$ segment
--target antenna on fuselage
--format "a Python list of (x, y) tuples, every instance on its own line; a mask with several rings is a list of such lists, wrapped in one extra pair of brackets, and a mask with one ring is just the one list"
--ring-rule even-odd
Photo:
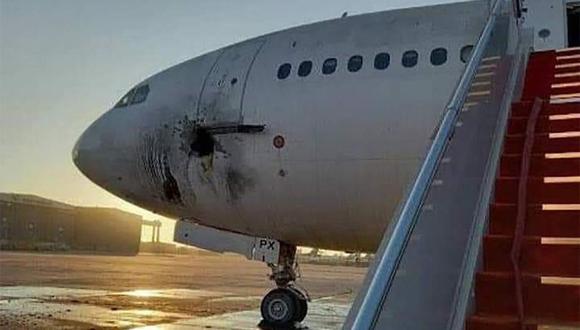
[(341, 17), (342, 18), (344, 18), (348, 16), (348, 12), (344, 12)]

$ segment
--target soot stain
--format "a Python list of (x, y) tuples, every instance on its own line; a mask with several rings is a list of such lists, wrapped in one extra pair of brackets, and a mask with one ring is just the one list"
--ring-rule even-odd
[(191, 152), (190, 148), (191, 144), (196, 138), (196, 132), (197, 122), (191, 119), (186, 115), (183, 120), (178, 121), (177, 125), (173, 127), (173, 134), (178, 136), (180, 141), (179, 149), (190, 156), (190, 152)]
[(178, 186), (177, 181), (171, 172), (168, 162), (166, 153), (163, 157), (163, 176), (164, 174), (163, 189), (164, 193), (167, 200), (179, 204), (183, 204), (181, 197), (181, 193)]
[(246, 176), (240, 171), (232, 167), (228, 167), (226, 171), (226, 187), (229, 195), (232, 201), (237, 201), (245, 192), (254, 187), (255, 183), (251, 178)]
[(141, 157), (141, 161), (144, 171), (145, 171), (150, 182), (154, 186), (158, 186), (162, 181), (162, 174), (159, 165), (161, 162), (162, 147), (153, 136), (148, 135), (143, 138), (143, 149), (140, 153)]
[(164, 200), (176, 204), (183, 205), (181, 193), (176, 179), (171, 171), (166, 146), (161, 139), (156, 138), (159, 134), (155, 136), (148, 135), (143, 138), (143, 150), (141, 153), (141, 161), (142, 167), (151, 186), (156, 190), (160, 188), (161, 189), (159, 197)]

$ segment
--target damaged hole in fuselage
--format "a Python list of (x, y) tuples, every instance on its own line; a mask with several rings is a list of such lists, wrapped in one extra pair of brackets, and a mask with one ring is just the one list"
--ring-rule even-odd
[(196, 131), (195, 138), (190, 147), (192, 152), (199, 157), (203, 157), (210, 156), (214, 153), (215, 147), (215, 139), (206, 129), (202, 128), (198, 128)]
[(206, 129), (199, 127), (195, 130), (194, 139), (190, 146), (190, 155), (193, 154), (200, 158), (201, 162), (200, 164), (205, 174), (209, 174), (213, 168), (213, 162), (214, 154), (216, 147), (216, 142), (214, 138), (210, 132)]

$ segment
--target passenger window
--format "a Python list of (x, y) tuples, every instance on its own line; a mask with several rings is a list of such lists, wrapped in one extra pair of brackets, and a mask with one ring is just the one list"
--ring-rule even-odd
[(402, 59), (402, 65), (407, 68), (413, 67), (417, 65), (418, 61), (418, 52), (414, 50), (409, 50), (404, 53)]
[(300, 65), (298, 69), (298, 76), (303, 77), (307, 76), (311, 73), (312, 67), (312, 62), (310, 61), (303, 61)]
[(148, 85), (144, 85), (139, 87), (135, 90), (135, 91), (131, 104), (135, 104), (144, 102), (146, 99), (148, 95), (149, 91), (149, 87)]
[(287, 63), (283, 64), (279, 67), (277, 75), (278, 79), (285, 79), (290, 75), (291, 71), (291, 65), (292, 64)]
[(469, 60), (471, 56), (471, 54), (473, 50), (473, 45), (467, 45), (463, 47), (462, 46), (460, 53), (460, 58), (463, 63), (467, 63)]
[(337, 63), (337, 59), (335, 58), (328, 58), (323, 62), (322, 71), (323, 74), (328, 75), (333, 73), (336, 71)]
[(431, 53), (430, 60), (432, 65), (437, 66), (444, 64), (447, 60), (447, 50), (444, 48), (435, 48)]
[(135, 91), (135, 89), (131, 89), (128, 93), (123, 96), (115, 105), (114, 108), (126, 107), (129, 103), (132, 98)]
[(380, 53), (375, 56), (374, 65), (375, 69), (380, 70), (384, 70), (389, 66), (390, 62), (390, 55), (387, 53)]
[(354, 55), (349, 59), (347, 67), (349, 72), (355, 72), (359, 71), (362, 67), (363, 63), (363, 59), (362, 56), (358, 55)]

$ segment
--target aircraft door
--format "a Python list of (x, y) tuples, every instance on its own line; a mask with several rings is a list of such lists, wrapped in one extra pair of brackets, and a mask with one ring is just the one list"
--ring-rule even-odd
[(253, 64), (254, 60), (264, 43), (264, 40), (256, 40), (235, 45), (227, 48), (220, 54), (206, 78), (201, 94), (200, 100), (197, 111), (197, 121), (199, 125), (209, 127), (235, 125), (242, 124), (243, 113), (242, 115), (243, 99), (247, 76)]

